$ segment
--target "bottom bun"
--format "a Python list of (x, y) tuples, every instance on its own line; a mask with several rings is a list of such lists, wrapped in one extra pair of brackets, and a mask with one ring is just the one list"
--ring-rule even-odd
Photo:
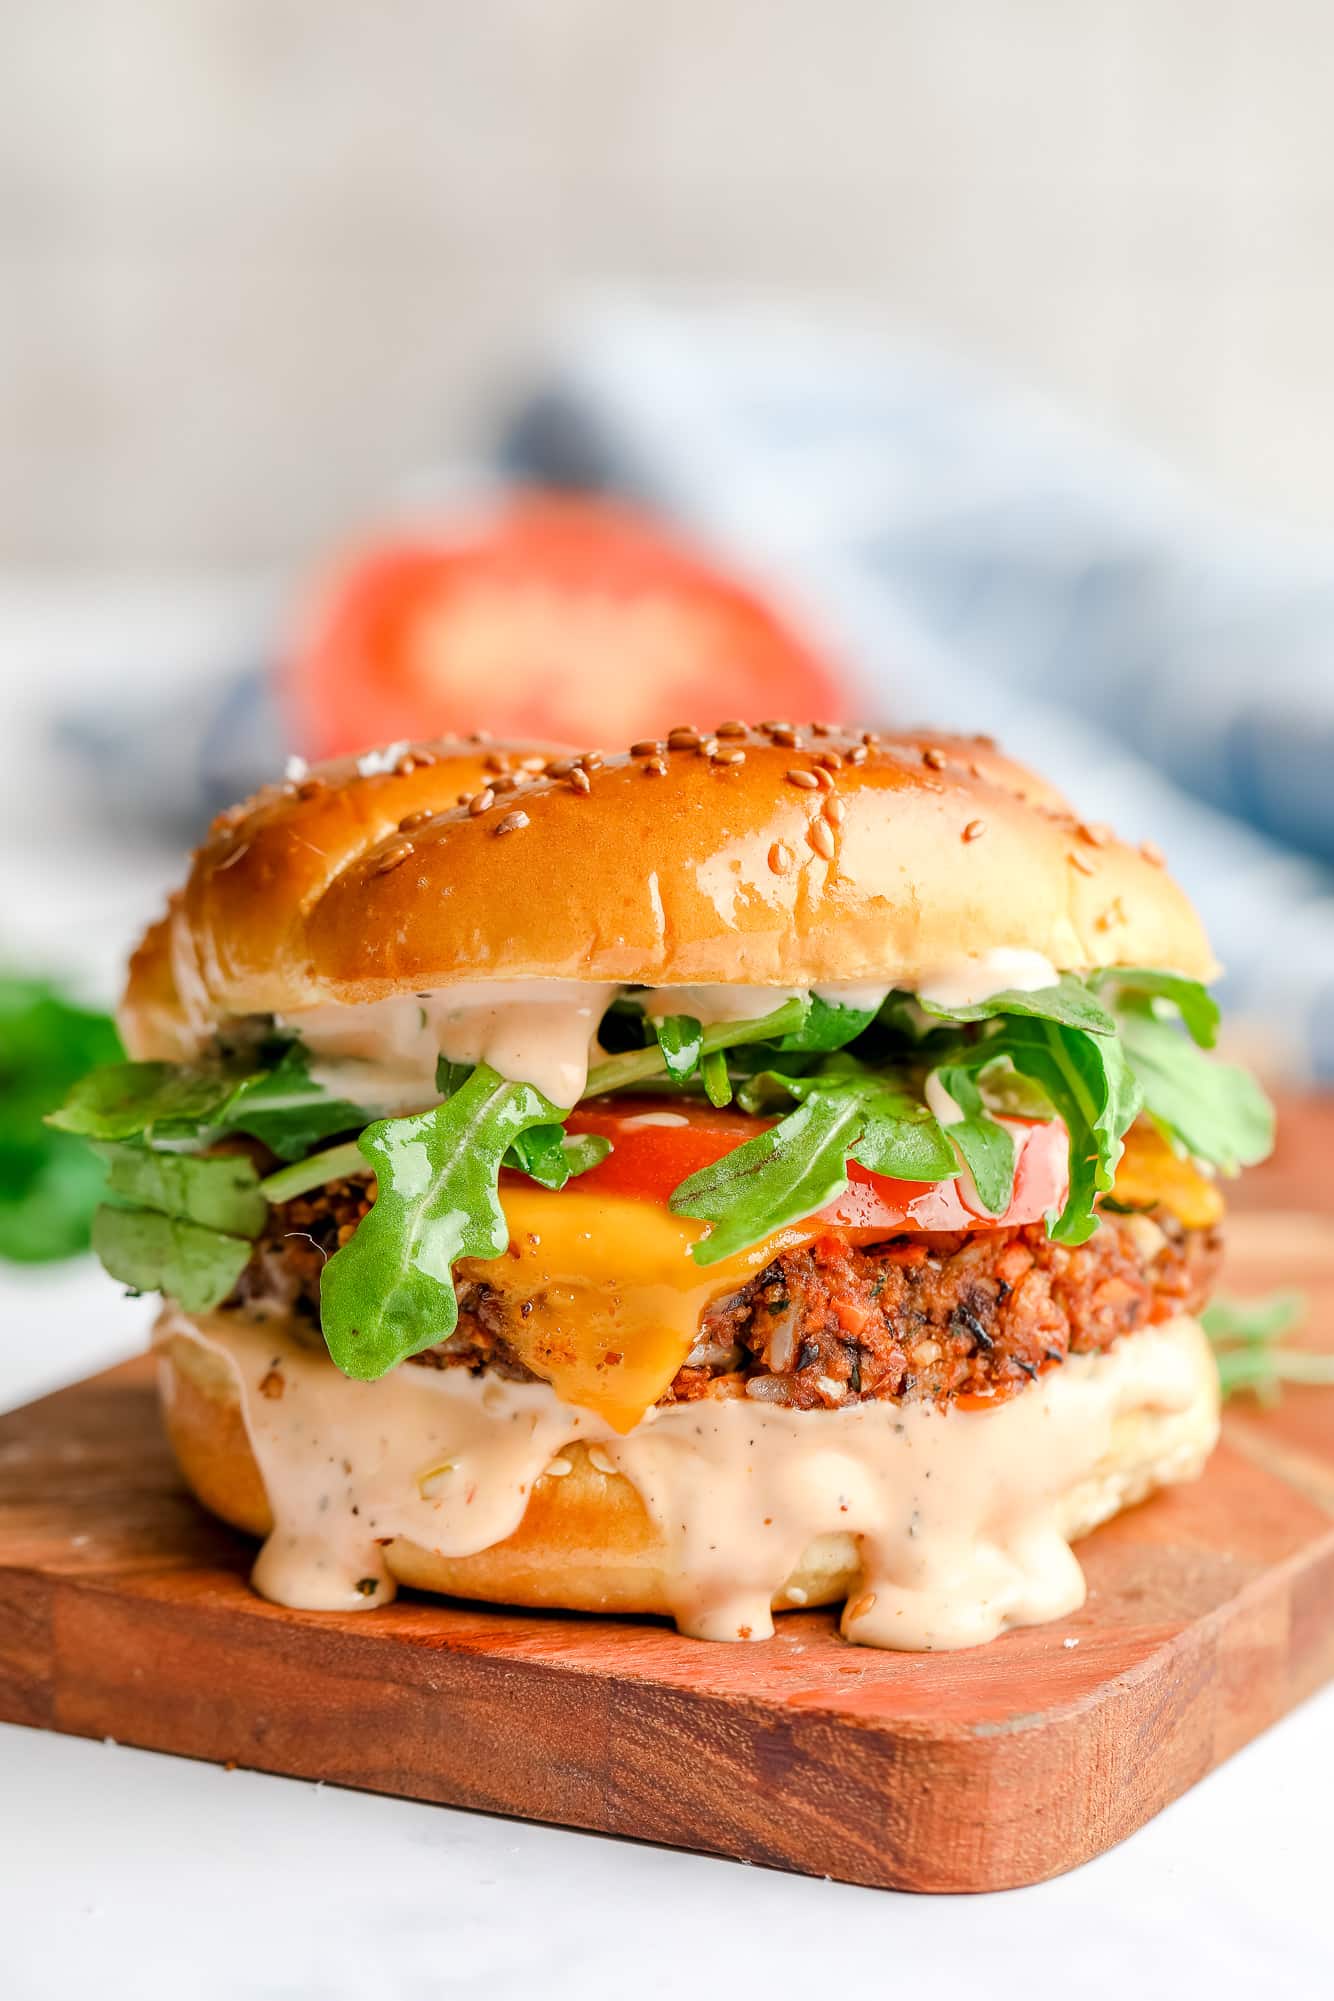
[[(995, 1410), (936, 1412), (922, 1406), (862, 1405), (839, 1411), (796, 1412), (735, 1398), (669, 1407), (621, 1439), (584, 1413), (561, 1409), (544, 1385), (515, 1385), (409, 1365), (377, 1385), (350, 1385), (327, 1360), (268, 1324), (221, 1313), (195, 1322), (169, 1307), (157, 1329), (165, 1426), (186, 1482), (203, 1505), (234, 1527), (269, 1540), (256, 1568), (256, 1588), (277, 1601), (325, 1609), (386, 1603), (396, 1586), (515, 1606), (669, 1615), (701, 1638), (764, 1638), (772, 1610), (850, 1602), (843, 1631), (870, 1644), (916, 1649), (974, 1644), (1008, 1627), (1063, 1616), (1083, 1601), (1083, 1580), (1066, 1545), (1158, 1488), (1197, 1476), (1218, 1436), (1218, 1379), (1206, 1338), (1190, 1318), (1128, 1337), (1103, 1356), (1074, 1358)], [(429, 1404), (433, 1424), (442, 1405), (468, 1403), (468, 1445), (541, 1430), (531, 1476), (514, 1483), (505, 1533), (461, 1549), (451, 1484), (465, 1451), (425, 1470), (414, 1410)], [(339, 1464), (351, 1484), (364, 1460), (344, 1412), (403, 1442), (403, 1458), (387, 1470), (403, 1492), (399, 1516), (385, 1501), (385, 1465), (347, 1511), (368, 1526), (353, 1555), (336, 1562), (326, 1526), (343, 1501), (314, 1495), (318, 1468)], [(911, 1494), (886, 1475), (906, 1420), (916, 1449)], [(851, 1527), (801, 1536), (797, 1505), (850, 1513)], [(769, 1546), (796, 1555), (765, 1576), (752, 1555)], [(733, 1589), (717, 1550), (731, 1547), (747, 1577)], [(711, 1498), (716, 1484), (715, 1532), (689, 1516)], [(292, 1455), (318, 1438), (319, 1452), (298, 1468)], [(938, 1473), (935, 1488), (921, 1487), (923, 1463)], [(897, 1510), (904, 1514), (909, 1543), (896, 1541)]]

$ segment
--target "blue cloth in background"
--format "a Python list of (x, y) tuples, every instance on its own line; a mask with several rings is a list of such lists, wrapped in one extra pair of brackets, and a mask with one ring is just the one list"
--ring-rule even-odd
[(1089, 435), (1045, 400), (933, 351), (753, 309), (678, 310), (611, 301), (572, 322), (505, 440), (504, 462), (518, 476), (618, 492), (659, 509), (756, 576), (849, 662), (869, 717), (988, 731), (1129, 838), (1154, 837), (1199, 905), (1228, 975), (1224, 997), (1261, 1031), (1271, 1055), (1297, 1073), (1334, 1078), (1334, 572), (1213, 514), (1153, 460)]

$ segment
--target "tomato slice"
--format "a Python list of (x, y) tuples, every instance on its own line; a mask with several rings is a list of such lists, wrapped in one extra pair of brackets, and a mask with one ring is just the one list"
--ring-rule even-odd
[(289, 654), (282, 685), (299, 748), (313, 759), (363, 750), (370, 743), (473, 731), (619, 749), (636, 737), (657, 736), (685, 717), (836, 714), (845, 705), (835, 668), (757, 594), (647, 517), (604, 501), (532, 494), (440, 528), (368, 542), (317, 584), (303, 628)]
[[(935, 1184), (892, 1180), (851, 1163), (847, 1191), (818, 1214), (828, 1227), (862, 1237), (914, 1231), (976, 1231), (1036, 1221), (1063, 1201), (1068, 1181), (1067, 1135), (1062, 1122), (1001, 1118), (1015, 1139), (1017, 1160), (1013, 1196), (1003, 1216), (991, 1217), (974, 1204), (973, 1190), (963, 1177)], [(576, 1109), (566, 1122), (570, 1133), (599, 1133), (612, 1141), (613, 1153), (572, 1185), (591, 1193), (615, 1194), (665, 1204), (676, 1186), (689, 1175), (717, 1161), (775, 1121), (726, 1110), (653, 1098), (592, 1101)]]

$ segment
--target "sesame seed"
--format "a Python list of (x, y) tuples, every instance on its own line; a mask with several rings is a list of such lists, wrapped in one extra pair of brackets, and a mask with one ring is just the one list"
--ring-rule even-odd
[(944, 770), (947, 766), (948, 760), (944, 752), (934, 747), (928, 747), (922, 751), (922, 762), (928, 768), (935, 771)]
[(810, 845), (818, 855), (827, 860), (833, 860), (835, 852), (835, 844), (833, 831), (824, 819), (812, 821), (807, 831), (807, 838)]
[(616, 1465), (602, 1448), (596, 1445), (587, 1447), (587, 1456), (589, 1464), (597, 1471), (602, 1474), (608, 1476), (614, 1475), (617, 1471)]
[(667, 746), (672, 750), (697, 750), (700, 740), (699, 732), (690, 726), (677, 726), (668, 731)]
[(814, 735), (821, 737), (829, 736), (837, 733), (837, 725), (826, 721), (813, 721), (810, 725), (811, 730)]
[(818, 763), (813, 773), (817, 786), (825, 792), (832, 792), (834, 788), (834, 779), (832, 773), (826, 765)]
[(771, 871), (779, 876), (789, 872), (794, 864), (795, 857), (791, 849), (781, 841), (772, 844), (768, 852), (768, 864)]
[(859, 766), (867, 762), (868, 750), (864, 743), (858, 742), (847, 752), (847, 761), (850, 765)]
[(826, 750), (816, 754), (814, 761), (817, 766), (831, 772), (841, 769), (843, 764), (843, 758), (840, 752), (833, 750)]
[(825, 796), (822, 809), (824, 817), (831, 825), (838, 826), (842, 824), (845, 817), (845, 806), (843, 800), (835, 793), (831, 792)]
[(299, 800), (306, 801), (318, 796), (327, 789), (325, 780), (317, 777), (311, 777), (297, 785), (295, 795)]
[(1082, 874), (1091, 877), (1097, 874), (1096, 865), (1086, 857), (1075, 851), (1071, 851), (1068, 857), (1071, 864)]
[(972, 740), (987, 749), (992, 750), (997, 749), (997, 741), (994, 736), (986, 733), (975, 733)]
[(503, 835), (511, 833), (529, 825), (530, 821), (527, 813), (522, 810), (517, 810), (506, 815), (496, 824), (494, 831), (496, 835)]
[(868, 747), (876, 746), (881, 742), (880, 733), (872, 729), (866, 729), (861, 732), (861, 742)]
[(378, 862), (374, 871), (375, 875), (383, 875), (397, 868), (413, 854), (414, 848), (410, 841), (400, 841), (385, 852)]
[(586, 770), (580, 767), (574, 767), (568, 775), (568, 781), (571, 787), (578, 792), (585, 795), (591, 792), (591, 780)]
[(775, 746), (789, 749), (798, 747), (799, 741), (798, 732), (789, 725), (785, 724), (777, 724), (768, 727), (771, 738)]
[(813, 772), (795, 769), (789, 769), (786, 773), (787, 780), (796, 786), (806, 790), (814, 790), (819, 788), (819, 781)]
[[(591, 773), (603, 767), (605, 760), (598, 751), (590, 751), (581, 755), (577, 762), (578, 767), (583, 769), (587, 773)], [(524, 760), (524, 766), (527, 770), (533, 768), (530, 760)]]
[(546, 768), (546, 775), (553, 778), (567, 778), (575, 767), (575, 759), (561, 759), (549, 763)]
[(660, 740), (650, 739), (644, 739), (636, 742), (630, 746), (630, 756), (637, 757), (656, 756), (662, 751), (663, 745)]
[(489, 810), (495, 804), (495, 794), (493, 789), (488, 785), (471, 797), (468, 804), (468, 809), (470, 816), (477, 817)]
[(416, 768), (429, 768), (435, 765), (437, 761), (436, 754), (426, 748), (417, 748), (413, 753)]
[(398, 758), (393, 767), (394, 774), (401, 776), (409, 775), (418, 767), (419, 759), (414, 752), (408, 751)]
[(656, 776), (666, 775), (667, 769), (667, 762), (661, 757), (655, 757), (646, 761), (642, 768), (645, 775)]
[(1160, 847), (1154, 841), (1145, 841), (1140, 844), (1140, 853), (1143, 858), (1152, 865), (1158, 867), (1165, 867), (1165, 857)]
[(507, 753), (492, 752), (483, 760), (483, 768), (487, 771), (493, 773), (507, 773), (511, 768), (511, 760)]
[(534, 754), (521, 759), (519, 768), (524, 772), (535, 775), (545, 772), (547, 765), (547, 760), (542, 756)]
[(398, 832), (409, 832), (423, 825), (435, 817), (433, 811), (428, 808), (422, 808), (409, 813), (398, 821)]
[(962, 837), (965, 842), (972, 842), (981, 837), (986, 830), (986, 823), (980, 819), (976, 819), (969, 822), (964, 828)]
[(507, 772), (494, 777), (491, 782), (491, 789), (498, 795), (513, 791), (529, 780), (529, 774), (522, 772), (517, 773)]
[(465, 740), (479, 745), (488, 743), (492, 741), (492, 733), (483, 729), (479, 729), (472, 732)]
[(1078, 832), (1080, 837), (1091, 846), (1098, 847), (1106, 846), (1113, 838), (1112, 829), (1105, 824), (1097, 823), (1088, 823), (1079, 825)]
[(719, 750), (719, 742), (716, 736), (703, 738), (697, 746), (698, 753), (709, 758), (715, 758)]
[(856, 1621), (870, 1612), (876, 1603), (876, 1593), (868, 1591), (862, 1594), (846, 1608), (845, 1619), (849, 1622)]
[(980, 780), (984, 777), (981, 767), (975, 762), (971, 762), (968, 767), (969, 775), (976, 780)]
[(470, 800), (473, 795), (465, 791), (462, 791), (457, 794), (456, 804), (462, 807), (468, 805)]
[(716, 726), (715, 734), (720, 737), (728, 738), (745, 737), (748, 733), (748, 728), (744, 722), (737, 720), (728, 720)]
[(713, 753), (713, 763), (724, 766), (739, 766), (745, 762), (746, 754), (744, 750), (737, 748), (719, 749)]

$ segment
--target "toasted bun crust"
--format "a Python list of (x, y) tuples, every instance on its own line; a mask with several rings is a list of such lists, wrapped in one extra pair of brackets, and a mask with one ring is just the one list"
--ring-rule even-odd
[[(510, 1537), (470, 1557), (444, 1558), (400, 1537), (385, 1547), (386, 1566), (399, 1583), (442, 1594), (518, 1606), (619, 1613), (671, 1613), (669, 1554), (635, 1487), (623, 1475), (594, 1467), (582, 1442), (561, 1448), (572, 1469), (564, 1478), (538, 1478), (519, 1528)], [(273, 1526), (268, 1499), (247, 1435), (234, 1375), (221, 1355), (178, 1333), (159, 1346), (163, 1410), (172, 1447), (189, 1487), (207, 1508), (238, 1529), (263, 1538)], [(1218, 1381), (1203, 1337), (1184, 1321), (1181, 1330), (1193, 1338), (1197, 1380), (1192, 1402), (1181, 1411), (1135, 1408), (1116, 1419), (1110, 1451), (1093, 1473), (1070, 1489), (1061, 1512), (1060, 1530), (1071, 1541), (1164, 1485), (1195, 1477), (1217, 1439)], [(814, 1540), (772, 1603), (779, 1610), (795, 1588), (810, 1606), (841, 1602), (860, 1581), (862, 1560), (854, 1537), (834, 1534)]]
[(1053, 790), (983, 741), (919, 732), (887, 734), (727, 726), (713, 739), (678, 733), (660, 752), (553, 759), (542, 772), (517, 770), (526, 748), (438, 743), (404, 755), (393, 771), (365, 777), (354, 763), (332, 764), (223, 816), (198, 854), (183, 892), (136, 953), (121, 1017), (133, 1053), (170, 1056), (220, 1017), (370, 1001), (460, 981), (553, 978), (657, 984), (732, 982), (790, 987), (891, 978), (910, 986), (962, 958), (1008, 947), (1040, 952), (1062, 971), (1145, 963), (1208, 979), (1217, 971), (1197, 916), (1155, 857), (1080, 822)]

